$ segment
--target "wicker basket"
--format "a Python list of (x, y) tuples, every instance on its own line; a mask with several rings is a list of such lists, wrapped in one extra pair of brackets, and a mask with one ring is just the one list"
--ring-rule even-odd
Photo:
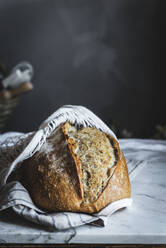
[(17, 105), (19, 101), (19, 98), (12, 98), (14, 99), (6, 100), (0, 100), (0, 133), (2, 132), (4, 127), (5, 127), (7, 121), (10, 117), (13, 111), (13, 110)]

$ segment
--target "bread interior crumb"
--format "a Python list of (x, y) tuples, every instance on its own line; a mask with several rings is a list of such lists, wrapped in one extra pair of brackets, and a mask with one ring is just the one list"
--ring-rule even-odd
[(114, 171), (116, 163), (116, 152), (111, 141), (106, 134), (97, 129), (93, 127), (89, 127), (78, 129), (76, 127), (69, 124), (68, 127), (68, 135), (70, 139), (74, 144), (74, 152), (75, 154), (81, 162), (82, 177), (82, 181), (84, 194), (84, 198), (83, 203), (91, 203), (96, 201), (99, 196), (103, 191), (107, 184)]

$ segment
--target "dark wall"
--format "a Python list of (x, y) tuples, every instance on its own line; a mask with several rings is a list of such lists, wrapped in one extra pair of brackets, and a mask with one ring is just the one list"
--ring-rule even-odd
[(126, 128), (133, 133), (135, 137), (149, 137), (154, 130), (154, 126), (159, 123), (166, 123), (165, 104), (165, 84), (166, 78), (165, 59), (166, 41), (165, 37), (166, 29), (166, 5), (164, 0), (88, 0), (0, 0), (0, 63), (3, 62), (10, 69), (17, 63), (23, 60), (27, 60), (33, 64), (35, 71), (33, 82), (35, 87), (34, 91), (22, 97), (20, 103), (5, 130), (30, 131), (36, 129), (42, 120), (63, 104), (77, 104), (87, 106), (109, 124), (112, 119), (116, 121), (120, 129)]

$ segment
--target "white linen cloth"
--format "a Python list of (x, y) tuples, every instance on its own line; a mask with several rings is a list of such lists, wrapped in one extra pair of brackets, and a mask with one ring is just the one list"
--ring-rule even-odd
[[(17, 133), (7, 133), (0, 136), (0, 211), (10, 207), (17, 213), (30, 221), (56, 229), (61, 230), (86, 224), (92, 224), (102, 226), (106, 225), (108, 217), (120, 208), (126, 207), (131, 205), (132, 199), (129, 198), (114, 202), (110, 204), (98, 213), (92, 215), (80, 213), (71, 213), (67, 212), (55, 213), (50, 214), (45, 212), (34, 205), (28, 192), (19, 181), (7, 182), (8, 177), (14, 169), (18, 167), (20, 162), (34, 154), (42, 145), (55, 128), (67, 120), (78, 125), (89, 126), (94, 126), (112, 135), (116, 138), (112, 131), (97, 117), (90, 111), (83, 107), (77, 106), (64, 106), (57, 111), (44, 122), (42, 124), (37, 132), (25, 134)], [(166, 142), (161, 142), (131, 139), (120, 140), (120, 147), (123, 151), (127, 160), (128, 168), (131, 181), (147, 163), (147, 161), (166, 159)]]

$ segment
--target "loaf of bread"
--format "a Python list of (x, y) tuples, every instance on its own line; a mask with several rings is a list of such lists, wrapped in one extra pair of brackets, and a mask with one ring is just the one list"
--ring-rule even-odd
[(120, 151), (118, 143), (114, 138), (93, 127), (78, 128), (68, 122), (66, 122), (55, 130), (43, 145), (41, 149), (30, 158), (24, 161), (25, 184), (35, 204), (40, 208), (49, 212), (66, 211), (76, 212), (95, 213), (102, 209), (110, 203), (120, 199), (130, 197), (130, 185), (126, 163), (123, 153)]

